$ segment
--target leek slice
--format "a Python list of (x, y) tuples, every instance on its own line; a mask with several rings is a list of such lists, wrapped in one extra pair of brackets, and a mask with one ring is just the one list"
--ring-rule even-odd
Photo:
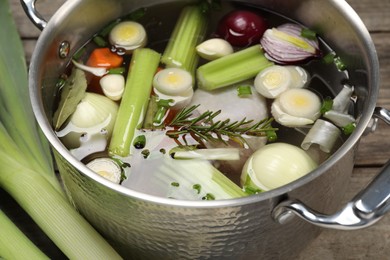
[(323, 152), (330, 153), (332, 150), (337, 140), (341, 135), (340, 129), (331, 123), (321, 119), (318, 119), (311, 128), (301, 144), (301, 149), (308, 150), (312, 144), (318, 144), (320, 148)]

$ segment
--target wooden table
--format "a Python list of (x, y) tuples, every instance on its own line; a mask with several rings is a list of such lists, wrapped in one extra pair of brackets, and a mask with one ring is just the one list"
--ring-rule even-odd
[[(362, 230), (354, 231), (346, 231), (324, 230), (319, 237), (308, 246), (306, 250), (301, 253), (300, 259), (320, 259), (324, 260), (339, 259), (390, 259), (390, 216), (385, 216), (382, 220), (373, 226)], [(377, 104), (390, 109), (390, 0), (347, 0), (360, 16), (371, 33), (376, 46), (380, 62), (381, 84), (380, 94)], [(381, 121), (376, 132), (362, 138), (357, 157), (356, 164), (353, 174), (352, 182), (345, 200), (352, 198), (361, 188), (365, 186), (381, 167), (390, 157), (390, 151), (389, 147), (390, 141), (389, 127)], [(33, 26), (25, 15), (18, 0), (9, 0), (12, 6), (13, 13), (19, 28), (19, 32), (22, 37), (26, 53), (27, 62), (29, 61), (40, 31)], [(65, 0), (40, 0), (37, 4), (37, 8), (45, 18), (49, 18)]]

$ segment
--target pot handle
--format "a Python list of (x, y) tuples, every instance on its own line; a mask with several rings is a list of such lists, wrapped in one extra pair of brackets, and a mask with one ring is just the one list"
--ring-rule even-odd
[[(363, 228), (374, 224), (390, 210), (390, 159), (385, 165), (380, 172), (367, 187), (354, 197), (344, 208), (332, 215), (324, 215), (309, 208), (301, 202), (297, 200), (287, 200), (282, 202), (275, 207), (272, 213), (274, 220), (281, 224), (287, 223), (296, 215), (312, 224), (323, 227), (344, 230), (350, 230)], [(381, 107), (377, 107), (374, 112), (374, 117), (381, 119), (390, 125), (390, 111)]]
[(22, 6), (25, 12), (32, 22), (39, 30), (43, 30), (47, 24), (46, 20), (40, 14), (36, 9), (35, 6), (36, 0), (20, 0)]

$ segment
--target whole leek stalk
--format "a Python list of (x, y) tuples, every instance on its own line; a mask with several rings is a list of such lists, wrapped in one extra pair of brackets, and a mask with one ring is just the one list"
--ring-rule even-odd
[[(18, 34), (16, 26), (10, 12), (8, 1), (0, 1), (0, 22), (1, 26), (0, 37), (0, 60), (0, 187), (9, 193), (58, 247), (63, 251), (66, 256), (72, 259), (117, 259), (121, 258), (115, 251), (83, 217), (75, 210), (67, 200), (55, 175), (52, 164), (52, 158), (48, 144), (39, 130), (34, 118), (28, 95), (27, 69), (22, 44)], [(31, 243), (26, 242), (24, 238), (20, 238), (20, 241), (6, 240), (2, 242), (0, 249), (0, 257), (9, 257), (13, 259), (22, 259), (45, 258), (43, 254), (37, 252), (35, 246)], [(1, 223), (1, 230), (2, 236), (6, 230), (16, 228), (6, 220)], [(25, 257), (23, 252), (35, 252), (33, 256)], [(16, 250), (14, 244), (18, 244), (18, 248)], [(43, 257), (33, 257), (38, 255), (39, 254)]]
[[(8, 218), (4, 212), (0, 210), (0, 225), (1, 229), (0, 236), (0, 257), (3, 257), (5, 259), (16, 259), (14, 260), (23, 259), (49, 259), (41, 250), (32, 243), (12, 221)], [(21, 247), (24, 250), (20, 250)]]

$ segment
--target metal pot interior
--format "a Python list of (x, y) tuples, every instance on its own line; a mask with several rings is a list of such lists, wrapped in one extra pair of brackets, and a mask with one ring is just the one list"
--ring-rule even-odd
[[(260, 0), (256, 1), (236, 1), (267, 9), (288, 17), (316, 30), (321, 36), (344, 61), (348, 67), (352, 84), (354, 85), (358, 97), (355, 114), (359, 117), (359, 124), (352, 136), (340, 147), (336, 153), (312, 173), (286, 186), (252, 198), (244, 198), (231, 203), (249, 203), (254, 200), (263, 200), (283, 194), (313, 180), (322, 174), (354, 147), (369, 121), (373, 112), (377, 96), (379, 71), (375, 48), (368, 33), (361, 20), (346, 2), (334, 0), (295, 0), (289, 1)], [(31, 96), (36, 116), (42, 129), (56, 151), (80, 171), (85, 173), (89, 178), (94, 179), (106, 186), (126, 195), (168, 203), (182, 204), (179, 202), (174, 202), (153, 198), (115, 186), (104, 180), (98, 179), (83, 165), (72, 157), (53, 132), (50, 121), (53, 111), (54, 98), (57, 94), (56, 81), (68, 63), (72, 54), (79, 48), (96, 32), (111, 21), (128, 13), (140, 7), (147, 7), (159, 3), (168, 3), (174, 1), (166, 0), (139, 1), (113, 0), (70, 0), (65, 3), (52, 18), (42, 33), (33, 56), (30, 71)], [(60, 45), (65, 42), (70, 44), (70, 54), (65, 58), (61, 58), (59, 54)], [(338, 83), (332, 90), (335, 94), (339, 91), (342, 85)], [(183, 5), (192, 1), (182, 1)]]

